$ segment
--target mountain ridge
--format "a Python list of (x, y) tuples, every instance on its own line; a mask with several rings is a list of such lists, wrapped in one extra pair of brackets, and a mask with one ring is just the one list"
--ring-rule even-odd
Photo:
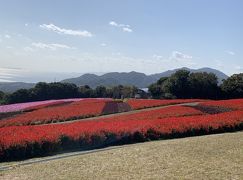
[[(71, 78), (65, 79), (59, 82), (64, 82), (73, 83), (77, 85), (78, 86), (84, 85), (88, 85), (93, 88), (94, 88), (100, 85), (111, 87), (109, 86), (115, 86), (120, 84), (123, 85), (132, 85), (136, 86), (140, 88), (144, 88), (151, 84), (155, 82), (162, 77), (167, 77), (174, 73), (178, 70), (183, 69), (188, 70), (191, 72), (206, 72), (211, 73), (209, 72), (215, 73), (218, 78), (219, 82), (222, 82), (222, 80), (228, 78), (228, 76), (222, 72), (218, 70), (206, 67), (198, 69), (190, 69), (186, 67), (182, 67), (184, 68), (181, 68), (170, 70), (165, 71), (161, 73), (157, 73), (149, 75), (147, 75), (143, 73), (134, 71), (128, 72), (112, 72), (106, 73), (102, 75), (98, 75), (89, 73), (87, 73), (75, 78)], [(19, 89), (24, 88), (28, 89), (34, 87), (35, 83), (13, 82), (0, 82), (0, 91), (9, 92), (13, 92)]]
[(203, 72), (214, 73), (218, 78), (219, 83), (221, 83), (223, 79), (229, 78), (228, 77), (228, 76), (222, 72), (218, 70), (206, 67), (201, 68), (197, 69), (190, 69), (186, 67), (182, 67), (184, 68), (180, 68), (166, 71), (165, 72), (148, 75), (147, 75), (143, 73), (133, 71), (129, 72), (112, 72), (101, 75), (100, 76), (92, 74), (85, 74), (80, 76), (76, 78), (72, 78), (63, 80), (60, 82), (66, 82), (73, 83), (79, 86), (84, 85), (88, 85), (93, 88), (94, 88), (100, 85), (109, 86), (120, 85), (118, 84), (127, 85), (133, 85), (142, 88), (146, 87), (151, 84), (155, 82), (162, 77), (166, 77), (170, 76), (178, 70), (183, 69), (187, 70), (191, 72)]

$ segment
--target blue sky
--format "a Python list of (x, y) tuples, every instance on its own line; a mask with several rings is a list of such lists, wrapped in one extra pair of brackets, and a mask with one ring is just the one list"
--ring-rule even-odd
[(183, 67), (197, 68), (208, 67), (219, 69), (229, 75), (236, 73), (243, 72), (243, 0), (155, 0), (151, 1), (147, 0), (89, 0), (85, 1), (81, 0), (44, 0), (40, 1), (26, 0), (9, 0), (0, 2), (0, 81), (22, 80), (21, 77), (29, 77), (26, 81), (53, 80), (54, 76), (59, 80), (66, 77), (89, 72), (99, 73), (116, 71), (123, 72), (136, 71), (151, 74), (165, 71), (165, 70)]

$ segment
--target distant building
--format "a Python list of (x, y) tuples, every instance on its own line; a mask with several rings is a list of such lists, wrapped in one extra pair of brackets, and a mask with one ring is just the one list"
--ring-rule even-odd
[(148, 88), (140, 88), (140, 90), (139, 88), (137, 92), (134, 97), (134, 98), (138, 99), (143, 98), (141, 99), (145, 99), (150, 97), (149, 93)]
[(141, 90), (147, 93), (149, 93), (149, 89), (147, 88), (140, 88)]

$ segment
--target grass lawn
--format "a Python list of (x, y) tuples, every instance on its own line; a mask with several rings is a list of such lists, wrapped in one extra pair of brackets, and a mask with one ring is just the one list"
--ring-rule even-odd
[(0, 172), (0, 179), (24, 179), (28, 180), (45, 179), (127, 179), (220, 179), (218, 180), (227, 179), (243, 179), (243, 132), (238, 132), (234, 133), (229, 133), (179, 139), (149, 142), (131, 145), (127, 145), (121, 148), (66, 158), (52, 161), (17, 167), (10, 170)]

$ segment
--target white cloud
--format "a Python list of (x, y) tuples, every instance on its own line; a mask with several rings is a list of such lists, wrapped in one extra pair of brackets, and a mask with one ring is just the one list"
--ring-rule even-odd
[(129, 29), (130, 25), (122, 24), (120, 24), (114, 21), (110, 21), (110, 23), (108, 23), (112, 26), (119, 27), (128, 27)]
[(30, 25), (27, 23), (25, 23), (26, 28), (28, 26)]
[(53, 50), (62, 49), (76, 49), (73, 47), (71, 47), (67, 45), (63, 44), (54, 44), (56, 43), (51, 44), (47, 44), (39, 42), (37, 43), (32, 43), (32, 46), (36, 48), (45, 49)]
[(122, 28), (124, 32), (133, 32), (133, 30), (127, 27), (124, 27)]
[(172, 54), (171, 58), (179, 60), (182, 59), (192, 59), (192, 56), (185, 54), (182, 53), (177, 51), (173, 51)]
[(12, 38), (11, 37), (10, 35), (6, 34), (4, 37), (8, 39)]
[(94, 35), (90, 32), (85, 30), (82, 31), (78, 30), (74, 30), (61, 28), (53, 24), (44, 24), (40, 25), (40, 28), (51, 31), (55, 32), (59, 34), (71, 35), (75, 36), (84, 37), (91, 37)]
[(110, 25), (115, 27), (120, 28), (125, 32), (133, 32), (133, 31), (130, 27), (130, 25), (124, 24), (120, 24), (114, 21), (110, 21), (109, 24)]
[(109, 23), (112, 27), (113, 26), (119, 27), (119, 26), (116, 22), (112, 21)]
[(234, 54), (235, 56), (235, 52), (231, 51), (225, 51), (226, 53), (233, 56)]
[(160, 55), (154, 54), (152, 57), (157, 60), (160, 60), (164, 58)]
[(106, 45), (108, 44), (104, 43), (99, 44), (103, 47), (108, 46)]
[(173, 63), (175, 67), (177, 66), (186, 67), (184, 66), (189, 67), (195, 66), (194, 67), (198, 64), (192, 59), (194, 58), (190, 55), (182, 53), (177, 51), (173, 51), (170, 57), (169, 56), (170, 63)]

